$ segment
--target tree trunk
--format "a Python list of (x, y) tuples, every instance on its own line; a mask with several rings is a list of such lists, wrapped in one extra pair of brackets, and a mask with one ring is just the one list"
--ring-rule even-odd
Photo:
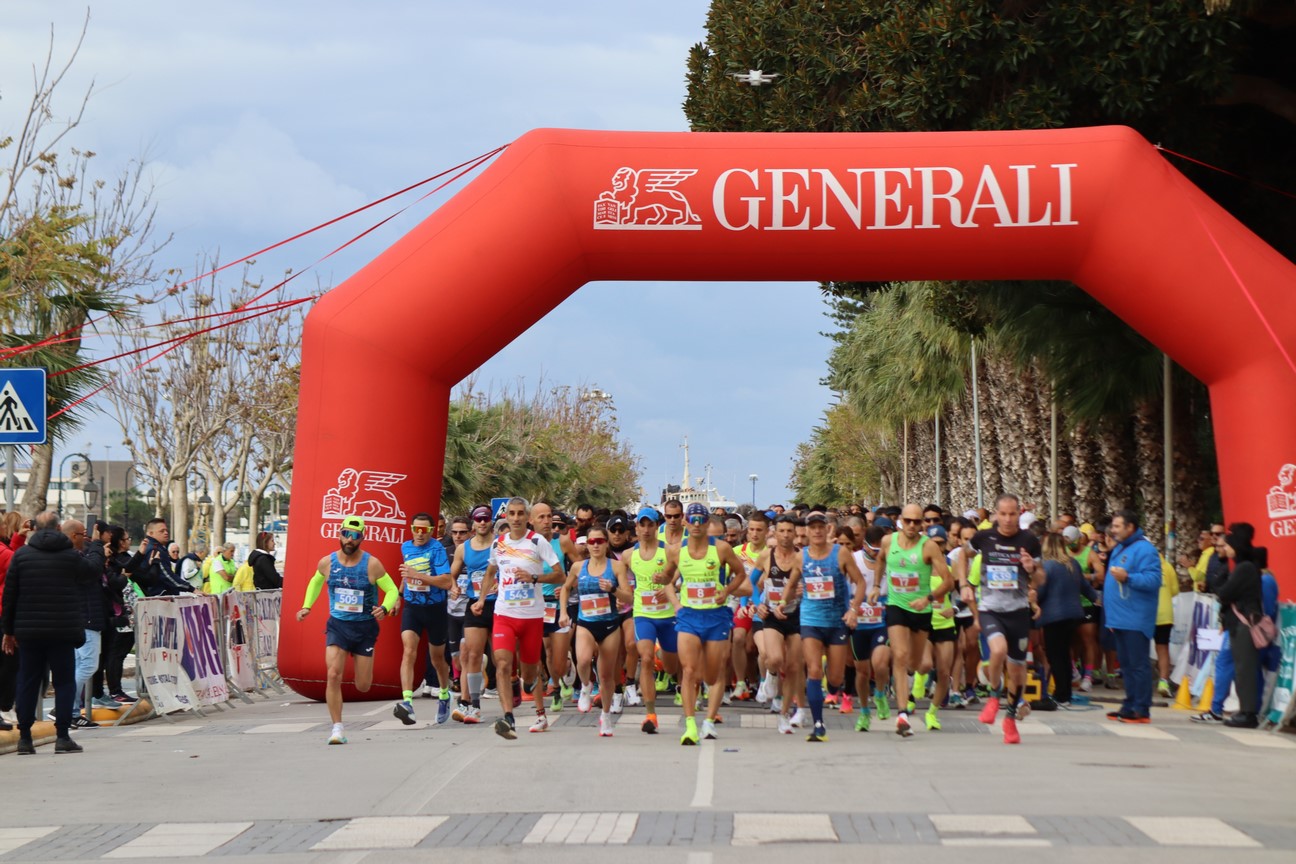
[[(21, 498), (19, 509), (24, 515), (32, 517), (50, 508), (48, 494), (53, 458), (53, 443), (32, 446), (31, 451), (27, 485)], [(64, 516), (60, 513), (60, 519)]]
[(1135, 445), (1135, 472), (1131, 475), (1136, 486), (1135, 493), (1136, 511), (1140, 512), (1144, 533), (1160, 550), (1164, 552), (1165, 530), (1164, 484), (1164, 445), (1161, 401), (1140, 403), (1134, 414), (1132, 428)]

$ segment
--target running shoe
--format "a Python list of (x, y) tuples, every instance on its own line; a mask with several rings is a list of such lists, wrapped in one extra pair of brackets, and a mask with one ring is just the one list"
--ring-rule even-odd
[(1133, 716), (1121, 709), (1116, 710), (1105, 713), (1106, 718), (1113, 721), (1117, 721), (1126, 716)]
[(458, 702), (451, 714), (451, 718), (456, 722), (464, 723), (465, 716), (465, 712), (468, 707), (462, 702)]
[(1015, 715), (1017, 720), (1023, 720), (1027, 718), (1033, 709), (1029, 702), (1024, 700), (1017, 703)]
[(861, 712), (858, 716), (855, 726), (855, 731), (860, 732), (867, 732), (870, 728), (870, 714)]
[(443, 699), (439, 699), (436, 718), (437, 725), (444, 725), (448, 720), (451, 712), (450, 705), (450, 698), (448, 696)]
[(92, 702), (93, 707), (104, 708), (115, 710), (119, 710), (123, 704), (114, 699), (106, 697), (93, 697)]
[(685, 719), (685, 730), (680, 740), (681, 745), (689, 746), (698, 745), (699, 739), (695, 719), (690, 717)]
[(1081, 680), (1079, 687), (1080, 691), (1087, 693), (1092, 691), (1093, 685), (1093, 678), (1089, 675), (1084, 675)]
[(803, 710), (799, 705), (791, 715), (789, 721), (793, 727), (799, 728), (803, 725), (805, 717)]
[(669, 685), (669, 676), (664, 672), (658, 672), (655, 677), (655, 688), (658, 693), (662, 693), (666, 691)]
[(759, 704), (766, 705), (772, 696), (769, 687), (769, 680), (770, 676), (767, 674), (762, 678), (760, 683), (755, 692), (755, 701)]
[(791, 735), (793, 731), (793, 727), (786, 715), (781, 715), (780, 713), (778, 724), (778, 732), (781, 734)]
[(508, 740), (513, 740), (517, 737), (514, 725), (505, 718), (501, 717), (496, 720), (494, 724), (494, 730), (497, 735)]
[(657, 716), (654, 714), (648, 714), (641, 726), (641, 731), (647, 734), (653, 735), (657, 734)]
[(957, 691), (951, 691), (947, 698), (947, 707), (953, 709), (964, 709), (966, 705), (963, 695)]
[(71, 729), (97, 728), (101, 725), (82, 714), (75, 714), (71, 722)]
[(1009, 744), (1017, 744), (1021, 742), (1020, 734), (1017, 729), (1016, 720), (1010, 716), (1006, 716), (1003, 721), (1002, 726), (1003, 729), (1004, 743)]
[(592, 695), (589, 687), (582, 687), (578, 702), (578, 711), (583, 714), (587, 713), (591, 710), (592, 700)]
[(998, 697), (992, 696), (986, 699), (985, 704), (979, 716), (980, 722), (987, 725), (992, 725), (995, 721), (1000, 705), (1000, 701)]
[(342, 723), (333, 724), (331, 734), (327, 743), (330, 745), (343, 745), (347, 743)]
[(112, 694), (111, 698), (115, 701), (122, 704), (132, 704), (138, 701), (138, 699), (123, 692), (119, 692)]
[(556, 693), (552, 696), (549, 710), (556, 712), (561, 712), (563, 709), (563, 700), (560, 694)]
[(466, 725), (473, 725), (481, 723), (480, 708), (468, 705), (463, 713), (463, 718), (462, 722)]
[(600, 714), (599, 729), (599, 737), (613, 737), (613, 724), (609, 713), (604, 712)]
[(807, 737), (807, 742), (826, 742), (828, 739), (826, 728), (823, 723), (816, 723), (813, 727), (811, 732)]
[(911, 737), (913, 734), (906, 712), (902, 712), (897, 716), (896, 729), (896, 734), (903, 738)]
[(683, 703), (682, 694), (678, 689), (674, 694), (674, 705), (678, 707), (682, 707)]
[(1171, 683), (1168, 679), (1162, 678), (1158, 684), (1157, 690), (1159, 695), (1167, 698), (1172, 695), (1171, 688)]
[(393, 713), (396, 718), (406, 725), (414, 725), (416, 722), (415, 713), (411, 702), (405, 701), (401, 701), (396, 703)]
[[(722, 705), (729, 705), (734, 697), (733, 695), (733, 691), (726, 689), (722, 697)], [(709, 701), (709, 690), (706, 695), (706, 697)], [(703, 701), (700, 697), (699, 702)]]
[(745, 701), (751, 699), (751, 693), (745, 680), (739, 680), (733, 689), (731, 696), (732, 700)]
[(1200, 714), (1195, 715), (1190, 718), (1192, 721), (1206, 724), (1223, 723), (1225, 718), (1221, 715), (1208, 710)]
[(430, 698), (434, 696), (434, 690), (431, 685), (425, 682), (420, 689), (420, 694), (422, 698)]
[(968, 688), (963, 695), (965, 704), (968, 706), (973, 706), (981, 704), (981, 696), (975, 688)]
[(551, 678), (547, 682), (545, 690), (545, 697), (548, 698), (553, 697), (558, 690), (558, 688)]
[(925, 722), (926, 728), (930, 731), (939, 731), (941, 728), (941, 724), (938, 718), (937, 713), (934, 709), (929, 709), (925, 715)]
[(715, 721), (708, 719), (704, 719), (702, 726), (702, 737), (707, 740), (714, 740), (718, 739)]
[(539, 714), (536, 719), (529, 729), (530, 733), (541, 733), (547, 731), (550, 725), (546, 714)]
[(496, 688), (486, 688), (481, 694), (480, 699), (498, 699), (498, 693)]
[(622, 693), (614, 693), (611, 706), (608, 713), (616, 715), (623, 713), (624, 698)]
[(834, 705), (838, 703), (839, 699), (838, 694), (830, 693), (825, 694), (824, 701), (825, 706)]
[(841, 714), (848, 715), (853, 712), (852, 697), (848, 694), (842, 694), (839, 710)]
[(781, 696), (775, 696), (770, 703), (770, 713), (783, 714), (783, 700)]
[(879, 692), (875, 694), (873, 699), (879, 720), (885, 720), (889, 719), (890, 715), (889, 703), (884, 693)]
[(1129, 724), (1151, 724), (1151, 717), (1147, 715), (1139, 715), (1132, 714), (1118, 717), (1118, 722)]
[(915, 700), (911, 697), (907, 702), (906, 709), (908, 713), (914, 713), (916, 708)]
[(563, 681), (560, 685), (560, 691), (563, 701), (574, 701), (574, 687)]
[(636, 707), (643, 704), (642, 700), (639, 695), (637, 687), (633, 683), (625, 686), (624, 699), (624, 704), (628, 707)]

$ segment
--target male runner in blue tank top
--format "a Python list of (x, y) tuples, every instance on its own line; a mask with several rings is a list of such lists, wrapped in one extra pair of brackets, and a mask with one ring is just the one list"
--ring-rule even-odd
[[(315, 572), (308, 584), (303, 605), (296, 617), (298, 621), (305, 620), (323, 588), (327, 585), (330, 614), (326, 629), (326, 700), (333, 726), (328, 744), (335, 745), (347, 744), (342, 722), (342, 680), (347, 654), (353, 657), (354, 685), (359, 692), (367, 692), (372, 684), (374, 647), (379, 631), (379, 622), (394, 610), (398, 597), (396, 586), (379, 559), (359, 550), (366, 530), (361, 517), (349, 516), (342, 520), (339, 533), (340, 550), (320, 559)], [(380, 586), (384, 590), (382, 605), (377, 604), (377, 590)]]
[[(493, 621), (494, 608), (497, 597), (493, 594), (482, 596), (481, 592), (493, 542), (491, 508), (480, 504), (471, 511), (472, 535), (456, 549), (450, 575), (453, 583), (450, 593), (452, 601), (463, 595), (469, 601), (464, 613), (463, 626), (464, 630), (460, 653), (461, 675), (465, 681), (469, 697), (467, 704), (460, 704), (452, 713), (452, 719), (469, 725), (481, 723), (480, 702), (483, 690), (483, 660)], [(483, 601), (480, 607), (474, 608), (479, 599)]]
[(450, 714), (450, 673), (445, 654), (445, 647), (449, 631), (446, 592), (451, 585), (450, 566), (444, 547), (433, 535), (433, 519), (428, 513), (417, 513), (410, 521), (413, 539), (403, 542), (400, 572), (403, 583), (402, 595), (401, 634), (403, 652), (400, 670), (403, 697), (394, 708), (394, 715), (406, 725), (413, 725), (416, 721), (413, 705), (414, 665), (421, 636), (427, 634), (430, 665), (435, 669), (439, 686), (437, 724), (445, 724)]

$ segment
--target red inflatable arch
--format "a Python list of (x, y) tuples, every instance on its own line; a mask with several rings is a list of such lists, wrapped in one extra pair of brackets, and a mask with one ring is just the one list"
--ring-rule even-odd
[[(1287, 597), (1296, 592), (1296, 268), (1201, 193), (1136, 133), (1124, 127), (972, 133), (826, 134), (733, 134), (534, 131), (515, 142), (474, 182), (360, 272), (318, 301), (306, 323), (279, 668), (292, 687), (308, 697), (323, 698), (323, 606), (301, 625), (292, 618), (317, 559), (335, 549), (339, 515), (358, 512), (372, 526), (365, 546), (395, 572), (412, 513), (436, 509), (442, 477), (442, 450), (451, 388), (586, 282), (598, 280), (884, 280), (923, 279), (1072, 280), (1210, 386), (1226, 515), (1255, 524)], [(398, 692), (399, 624), (383, 623), (372, 697), (390, 698)], [(444, 320), (466, 290), (489, 290), (489, 304)]]

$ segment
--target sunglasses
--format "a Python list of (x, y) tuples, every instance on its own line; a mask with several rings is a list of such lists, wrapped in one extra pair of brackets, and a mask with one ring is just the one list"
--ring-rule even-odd
[(594, 538), (587, 538), (586, 543), (587, 545), (596, 546), (603, 545), (608, 542), (606, 538), (600, 538), (596, 537)]
[(427, 533), (433, 530), (429, 527), (421, 526), (411, 526), (411, 531), (414, 533)]
[(900, 522), (907, 525), (921, 525), (923, 520), (917, 519), (901, 517)]
[(477, 523), (489, 523), (492, 519), (488, 516), (484, 517), (474, 517), (473, 521)]
[(938, 517), (924, 517), (923, 522), (927, 524), (937, 524), (941, 522), (941, 519)]
[(682, 518), (683, 514), (682, 513), (668, 514), (664, 514), (664, 518), (673, 520)]
[(452, 535), (463, 535), (469, 533), (469, 529), (452, 529), (451, 532)]
[(693, 525), (700, 525), (705, 524), (708, 520), (708, 518), (704, 516), (693, 516), (688, 519), (688, 524)]
[(340, 532), (342, 538), (350, 540), (359, 540), (363, 539), (363, 532), (361, 531), (347, 529)]

